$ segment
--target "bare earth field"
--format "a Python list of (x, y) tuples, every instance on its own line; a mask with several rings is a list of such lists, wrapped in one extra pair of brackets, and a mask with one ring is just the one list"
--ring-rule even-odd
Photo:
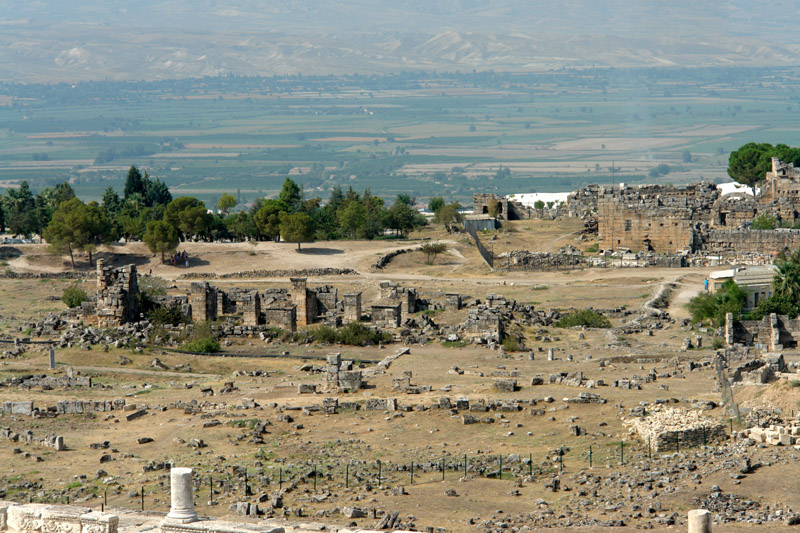
[[(727, 442), (654, 454), (622, 424), (634, 408), (665, 399), (684, 409), (720, 399), (710, 365), (690, 370), (689, 363), (710, 362), (715, 332), (682, 326), (683, 304), (699, 290), (708, 271), (697, 269), (590, 269), (549, 272), (490, 272), (467, 239), (430, 229), (405, 241), (305, 243), (300, 254), (291, 243), (185, 244), (191, 258), (189, 269), (163, 265), (139, 243), (104, 247), (97, 255), (109, 265), (136, 264), (140, 273), (168, 279), (170, 294), (188, 293), (187, 272), (225, 273), (334, 267), (355, 269), (357, 274), (308, 278), (311, 285), (332, 284), (342, 293), (361, 290), (366, 308), (377, 298), (381, 279), (417, 288), (420, 298), (438, 301), (444, 292), (458, 292), (475, 300), (494, 292), (541, 309), (625, 307), (635, 313), (612, 320), (613, 330), (524, 327), (526, 350), (506, 353), (483, 346), (433, 342), (413, 345), (384, 372), (367, 378), (368, 387), (355, 393), (298, 394), (300, 383), (325, 388), (324, 355), (335, 351), (366, 371), (404, 345), (361, 347), (296, 343), (290, 338), (231, 337), (222, 350), (237, 357), (180, 354), (147, 344), (139, 348), (74, 345), (56, 350), (57, 368), (48, 371), (45, 347), (31, 344), (22, 355), (0, 357), (0, 401), (31, 401), (42, 410), (62, 400), (123, 400), (147, 412), (134, 420), (125, 419), (133, 410), (61, 415), (49, 419), (0, 413), (0, 428), (64, 436), (66, 451), (1, 440), (0, 499), (81, 503), (98, 509), (106, 496), (109, 507), (138, 510), (143, 486), (147, 511), (169, 510), (168, 470), (160, 469), (167, 462), (196, 469), (196, 504), (201, 514), (232, 518), (231, 503), (250, 501), (275, 518), (374, 529), (383, 512), (397, 512), (405, 527), (440, 527), (450, 531), (486, 531), (523, 526), (558, 531), (597, 531), (601, 526), (615, 524), (614, 532), (650, 528), (662, 531), (685, 531), (684, 516), (717, 485), (722, 491), (786, 513), (800, 509), (800, 493), (796, 490), (800, 453), (791, 447), (744, 447)], [(28, 335), (27, 323), (66, 308), (59, 300), (63, 288), (74, 283), (93, 293), (96, 281), (0, 279), (0, 341)], [(575, 242), (573, 226), (523, 220), (510, 226), (516, 231), (498, 236), (495, 246), (551, 250)], [(657, 328), (625, 334), (624, 326), (665, 280), (677, 283), (668, 311), (674, 319)], [(49, 255), (43, 245), (2, 246), (8, 269), (18, 272), (61, 272), (69, 269), (68, 259)], [(774, 402), (785, 410), (800, 409), (799, 388), (777, 385), (736, 391), (737, 399), (761, 408)], [(521, 409), (470, 413), (493, 423), (462, 424), (466, 411), (432, 408), (442, 397), (520, 403)], [(378, 256), (395, 249), (419, 247), (423, 238), (446, 241), (451, 248), (430, 266), (419, 251), (399, 255), (383, 272), (369, 269)], [(301, 408), (320, 404), (326, 396), (343, 402), (395, 397), (399, 410), (342, 410), (335, 415)], [(5, 380), (31, 375), (63, 376), (92, 376), (94, 387), (21, 388)], [(264, 288), (290, 286), (286, 277), (209, 280), (214, 285)], [(714, 531), (791, 531), (783, 522), (715, 524)], [(582, 372), (585, 379), (606, 382), (593, 390), (549, 382), (550, 374)], [(617, 380), (652, 372), (664, 376), (635, 390), (607, 386)], [(430, 392), (407, 394), (392, 390), (392, 379), (412, 371), (412, 384), (430, 387)], [(463, 323), (467, 310), (429, 313), (439, 325)], [(503, 393), (494, 388), (495, 379), (515, 372), (520, 390)], [(377, 510), (378, 518), (347, 518), (341, 513), (345, 505)], [(736, 430), (744, 429), (716, 406), (705, 414)], [(597, 393), (605, 404), (564, 402), (582, 392)], [(703, 348), (680, 351), (685, 337), (703, 336)], [(762, 467), (738, 477), (745, 456)], [(283, 494), (282, 506), (269, 504), (277, 493)], [(787, 361), (800, 361), (798, 353), (784, 352)], [(548, 487), (556, 477), (561, 483), (556, 493)], [(543, 377), (544, 385), (531, 386), (532, 377)], [(547, 360), (548, 348), (554, 348), (555, 360)]]

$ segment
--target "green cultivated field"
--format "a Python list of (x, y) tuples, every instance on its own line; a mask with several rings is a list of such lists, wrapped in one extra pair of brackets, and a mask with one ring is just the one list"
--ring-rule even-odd
[(277, 193), (287, 174), (304, 186), (309, 196), (327, 197), (329, 189), (337, 183), (390, 198), (402, 192), (424, 199), (436, 195), (467, 202), (474, 192), (565, 192), (589, 183), (642, 182), (682, 183), (702, 179), (725, 181), (728, 152), (750, 141), (800, 145), (800, 130), (796, 129), (800, 99), (796, 91), (800, 69), (729, 68), (700, 70), (666, 69), (567, 71), (539, 74), (408, 74), (378, 77), (213, 78), (163, 82), (99, 82), (70, 85), (0, 85), (0, 187), (12, 187), (27, 179), (35, 190), (68, 179), (83, 199), (98, 199), (108, 185), (121, 189), (126, 169), (133, 163), (166, 182), (175, 195), (192, 195), (214, 203), (223, 191), (238, 194), (242, 202)]

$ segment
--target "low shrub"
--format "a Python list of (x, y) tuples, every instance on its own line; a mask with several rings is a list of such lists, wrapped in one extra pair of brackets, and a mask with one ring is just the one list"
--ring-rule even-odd
[(193, 325), (191, 335), (182, 345), (182, 349), (192, 352), (213, 353), (219, 352), (221, 348), (219, 341), (215, 338), (211, 323), (207, 322), (199, 322)]
[(566, 328), (578, 326), (597, 328), (611, 328), (611, 323), (607, 318), (593, 310), (588, 308), (572, 312), (555, 323), (557, 327)]
[(71, 308), (79, 307), (82, 303), (88, 299), (86, 292), (82, 289), (76, 286), (72, 286), (64, 288), (61, 299), (64, 304)]
[(517, 336), (510, 335), (506, 335), (503, 339), (502, 344), (506, 352), (513, 352), (520, 351), (524, 349), (524, 345)]
[(206, 337), (186, 342), (182, 346), (183, 349), (190, 352), (213, 353), (219, 352), (221, 348), (219, 341), (212, 337)]
[(313, 336), (316, 341), (333, 344), (334, 343), (357, 346), (363, 346), (374, 345), (387, 342), (391, 340), (391, 334), (382, 331), (376, 328), (372, 328), (360, 322), (351, 322), (341, 328), (337, 329), (322, 325), (308, 331), (307, 335)]
[(145, 314), (153, 325), (171, 325), (176, 326), (182, 324), (190, 323), (189, 317), (181, 311), (180, 305), (172, 304), (167, 306), (158, 306)]

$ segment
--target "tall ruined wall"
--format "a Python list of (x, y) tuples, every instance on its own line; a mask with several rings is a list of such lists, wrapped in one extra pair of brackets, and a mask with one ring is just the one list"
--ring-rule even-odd
[(473, 195), (473, 215), (489, 214), (489, 204), (496, 200), (498, 208), (497, 218), (501, 220), (509, 220), (509, 207), (508, 200), (504, 197), (489, 193), (477, 193)]
[(138, 277), (135, 265), (131, 265), (121, 268), (105, 267), (103, 261), (97, 260), (97, 280), (96, 315), (99, 327), (116, 327), (139, 319)]
[(686, 249), (693, 250), (696, 245), (696, 227), (700, 224), (709, 222), (712, 207), (719, 197), (719, 192), (713, 183), (703, 182), (679, 188), (657, 185), (647, 185), (603, 190), (599, 193), (597, 210), (598, 232), (601, 247), (605, 249), (629, 248), (635, 251), (652, 251), (668, 253)]
[(797, 204), (798, 199), (800, 199), (800, 169), (795, 168), (792, 162), (785, 163), (777, 158), (773, 157), (771, 161), (772, 165), (772, 169), (766, 173), (765, 181), (761, 189), (761, 197), (763, 202), (770, 202), (784, 200), (788, 200), (790, 204)]

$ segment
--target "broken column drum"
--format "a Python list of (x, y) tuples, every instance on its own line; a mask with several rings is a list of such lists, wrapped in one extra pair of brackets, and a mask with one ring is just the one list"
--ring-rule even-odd
[(170, 511), (166, 519), (183, 523), (195, 522), (199, 519), (197, 513), (194, 509), (193, 500), (193, 489), (192, 480), (193, 470), (190, 468), (173, 467), (170, 474), (171, 506)]
[(711, 533), (711, 514), (708, 510), (700, 509), (688, 511), (688, 533)]

